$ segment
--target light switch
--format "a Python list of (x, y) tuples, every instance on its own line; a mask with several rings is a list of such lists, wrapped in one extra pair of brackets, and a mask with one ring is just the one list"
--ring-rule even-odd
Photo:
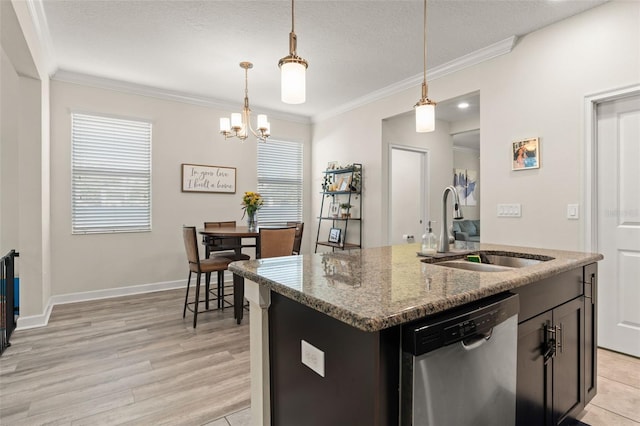
[(497, 217), (521, 217), (521, 204), (517, 203), (513, 204), (497, 204)]
[(576, 220), (579, 219), (579, 205), (577, 204), (568, 204), (567, 207), (567, 218), (572, 220)]
[(305, 341), (301, 339), (301, 362), (322, 377), (325, 377), (324, 364), (324, 352)]

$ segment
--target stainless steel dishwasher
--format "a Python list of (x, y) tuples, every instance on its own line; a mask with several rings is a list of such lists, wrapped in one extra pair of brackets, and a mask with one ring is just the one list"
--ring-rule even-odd
[(411, 324), (403, 328), (402, 378), (401, 393), (401, 424), (416, 426), (494, 426), (515, 424), (517, 352), (517, 317), (519, 306), (517, 294), (501, 294)]

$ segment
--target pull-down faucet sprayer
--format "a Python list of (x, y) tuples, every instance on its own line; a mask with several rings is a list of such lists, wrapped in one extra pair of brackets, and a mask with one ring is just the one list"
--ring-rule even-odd
[(459, 197), (455, 187), (449, 186), (444, 189), (442, 203), (442, 214), (441, 229), (438, 250), (439, 253), (444, 253), (449, 252), (450, 239), (447, 222), (447, 199), (448, 193), (452, 193), (454, 202), (453, 219), (459, 220), (463, 218)]

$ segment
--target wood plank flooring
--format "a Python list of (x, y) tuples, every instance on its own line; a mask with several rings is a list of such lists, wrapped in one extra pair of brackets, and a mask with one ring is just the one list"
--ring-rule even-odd
[[(55, 306), (48, 327), (14, 332), (12, 344), (0, 358), (0, 425), (166, 425), (251, 426), (250, 411), (249, 352), (249, 319), (247, 315), (239, 327), (234, 321), (232, 309), (199, 315), (197, 330), (192, 328), (192, 316), (181, 319), (184, 292), (179, 290)], [(600, 349), (598, 364), (598, 394), (579, 418), (590, 426), (640, 425), (640, 359)]]
[(182, 320), (183, 289), (132, 296), (55, 306), (48, 326), (37, 329), (16, 331), (11, 339), (12, 344), (0, 358), (0, 425), (107, 425), (124, 424), (151, 425), (203, 425), (248, 407), (250, 403), (248, 316), (238, 326), (233, 318), (233, 309), (199, 315), (197, 329), (192, 329), (192, 313)]

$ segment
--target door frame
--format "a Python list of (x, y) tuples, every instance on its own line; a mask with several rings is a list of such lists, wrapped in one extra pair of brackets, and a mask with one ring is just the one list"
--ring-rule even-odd
[[(390, 143), (388, 146), (388, 171), (389, 169), (387, 189), (389, 201), (386, 206), (387, 214), (387, 235), (386, 244), (389, 245), (392, 234), (392, 223), (391, 192), (393, 173), (393, 168), (392, 163), (394, 149), (419, 153), (423, 155), (422, 169), (420, 174), (420, 178), (423, 188), (420, 195), (423, 208), (422, 215), (423, 220), (427, 217), (430, 210), (430, 196), (425, 195), (430, 185), (430, 152), (428, 149), (411, 146)], [(415, 241), (418, 242), (421, 235), (415, 235)]]
[(640, 95), (640, 83), (620, 88), (600, 92), (585, 96), (584, 103), (585, 147), (584, 168), (584, 194), (583, 192), (584, 214), (583, 240), (582, 249), (586, 251), (596, 252), (598, 248), (597, 233), (598, 218), (597, 167), (598, 163), (597, 152), (597, 108), (600, 103), (620, 99), (631, 96)]

